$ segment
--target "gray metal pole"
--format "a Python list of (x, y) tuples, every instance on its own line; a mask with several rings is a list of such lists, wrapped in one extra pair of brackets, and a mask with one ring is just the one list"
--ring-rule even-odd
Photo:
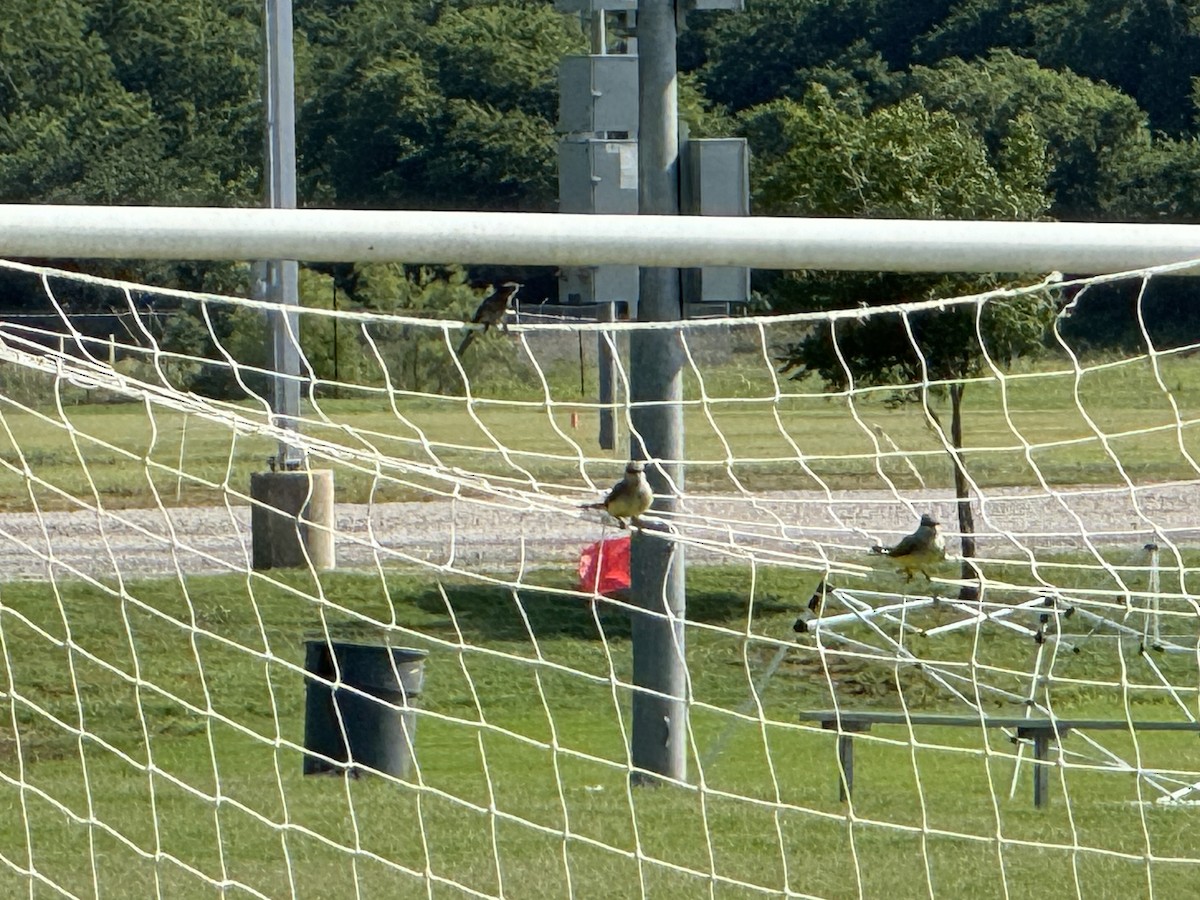
[[(597, 337), (598, 399), (600, 404), (599, 413), (598, 444), (601, 449), (612, 450), (616, 447), (615, 412), (613, 404), (616, 379), (616, 361), (608, 340), (614, 337), (613, 332), (598, 332)], [(591, 39), (591, 53), (595, 55), (607, 55), (606, 9), (598, 9), (591, 12), (589, 27)], [(597, 322), (610, 322), (615, 320), (614, 304), (602, 302), (597, 306), (596, 317)]]
[[(265, 0), (267, 206), (277, 209), (296, 209), (296, 162), (292, 0)], [(272, 313), (269, 318), (271, 329), (269, 348), (273, 372), (272, 409), (277, 425), (290, 430), (297, 430), (300, 392), (299, 315), (291, 312), (284, 314)], [(269, 260), (262, 265), (255, 293), (268, 301), (298, 308), (298, 263), (294, 260)], [(280, 469), (298, 468), (302, 463), (299, 449), (281, 440), (277, 459)]]
[[(614, 401), (615, 397), (615, 386), (617, 381), (616, 360), (610, 340), (616, 341), (615, 332), (597, 332), (597, 349), (599, 416), (598, 443), (601, 449), (612, 450), (616, 445), (616, 435)], [(597, 322), (611, 322), (615, 319), (613, 303), (600, 303), (597, 308), (596, 316)]]
[[(643, 609), (632, 620), (633, 684), (631, 758), (635, 769), (633, 783), (656, 783), (656, 775), (681, 780), (687, 777), (687, 685), (684, 653), (685, 571), (682, 547), (649, 532), (637, 532), (632, 543), (631, 566), (633, 604)], [(638, 9), (639, 69), (639, 212), (644, 215), (675, 215), (679, 213), (676, 47), (676, 8), (673, 0), (642, 0)], [(633, 457), (665, 461), (648, 467), (648, 477), (657, 496), (656, 511), (673, 512), (678, 504), (672, 490), (683, 488), (682, 346), (679, 330), (635, 333), (631, 336), (630, 385), (634, 434), (630, 440)], [(638, 319), (642, 321), (675, 321), (681, 319), (681, 298), (678, 268), (641, 268)]]

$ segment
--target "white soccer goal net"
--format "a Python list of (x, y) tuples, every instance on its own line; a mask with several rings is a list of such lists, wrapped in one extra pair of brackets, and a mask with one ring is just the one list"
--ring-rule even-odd
[[(312, 468), (335, 473), (337, 570), (252, 570), (249, 480), (286, 436), (271, 424), (261, 304), (232, 297), (178, 293), (15, 264), (0, 264), (6, 289), (23, 310), (0, 323), (0, 890), (4, 895), (477, 897), (802, 896), (1187, 896), (1200, 877), (1193, 804), (1200, 796), (1200, 646), (1194, 588), (1200, 541), (1200, 376), (1178, 317), (1162, 310), (1185, 281), (1166, 268), (1096, 279), (1031, 279), (1027, 286), (894, 307), (682, 322), (687, 459), (678, 511), (658, 534), (687, 548), (687, 784), (630, 785), (631, 609), (625, 594), (579, 572), (597, 541), (618, 561), (625, 531), (592, 504), (621, 476), (631, 438), (627, 344), (638, 324), (514, 318), (457, 355), (462, 320), (431, 303), (428, 316), (304, 307), (300, 316), (302, 419), (294, 440)], [(400, 769), (373, 773), (307, 741), (305, 718), (325, 714), (336, 738), (351, 726), (327, 694), (330, 686), (374, 711)], [(410, 648), (424, 675), (379, 701), (321, 646)], [(900, 562), (869, 548), (895, 545), (927, 513), (940, 521), (950, 559), (905, 578)], [(613, 350), (618, 450), (598, 450), (597, 347)], [(973, 516), (974, 556), (963, 568), (954, 461)], [(1123, 352), (1095, 350), (1082, 340), (1106, 328)], [(950, 380), (934, 364), (952, 354), (970, 371)]]

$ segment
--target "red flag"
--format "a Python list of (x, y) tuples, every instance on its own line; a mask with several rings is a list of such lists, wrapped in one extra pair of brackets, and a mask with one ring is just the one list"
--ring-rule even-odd
[(630, 587), (630, 536), (623, 536), (591, 544), (581, 552), (578, 569), (579, 577), (579, 591), (613, 597), (628, 591)]

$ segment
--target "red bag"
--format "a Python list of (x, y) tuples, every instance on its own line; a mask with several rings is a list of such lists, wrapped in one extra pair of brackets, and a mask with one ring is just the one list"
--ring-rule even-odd
[(630, 536), (623, 536), (591, 544), (581, 552), (578, 569), (579, 577), (579, 591), (617, 598), (628, 593), (630, 586)]

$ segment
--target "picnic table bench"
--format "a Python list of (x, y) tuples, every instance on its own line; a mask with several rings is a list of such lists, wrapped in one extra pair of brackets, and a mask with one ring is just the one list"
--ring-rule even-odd
[(838, 731), (837, 753), (839, 764), (839, 799), (845, 801), (852, 790), (854, 774), (854, 734), (870, 731), (872, 725), (921, 725), (953, 727), (1015, 728), (1017, 738), (1032, 741), (1034, 759), (1033, 780), (1034, 807), (1043, 807), (1048, 799), (1048, 777), (1047, 750), (1051, 741), (1061, 739), (1074, 729), (1090, 730), (1185, 731), (1200, 733), (1200, 722), (1178, 721), (1151, 721), (1010, 715), (979, 713), (969, 715), (892, 711), (813, 710), (800, 712), (801, 721), (818, 721), (824, 729)]

